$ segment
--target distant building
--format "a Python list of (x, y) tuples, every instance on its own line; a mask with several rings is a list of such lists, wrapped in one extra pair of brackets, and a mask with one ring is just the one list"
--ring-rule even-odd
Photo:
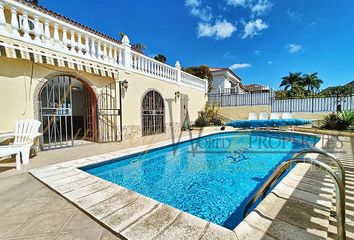
[(232, 71), (231, 69), (227, 68), (210, 68), (211, 73), (213, 77), (212, 89), (211, 92), (216, 92), (223, 91), (221, 92), (229, 91), (233, 93), (244, 93), (245, 91), (243, 86), (241, 82), (241, 78)]
[(268, 92), (270, 91), (270, 87), (265, 85), (255, 84), (250, 84), (248, 85), (244, 85), (244, 89), (248, 92)]

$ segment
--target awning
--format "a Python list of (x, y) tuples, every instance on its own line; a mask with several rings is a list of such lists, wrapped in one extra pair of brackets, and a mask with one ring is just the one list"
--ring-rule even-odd
[(20, 46), (19, 44), (12, 43), (8, 43), (4, 41), (0, 40), (0, 56), (11, 58), (17, 58), (26, 59), (34, 62), (40, 64), (46, 64), (73, 69), (75, 70), (88, 72), (89, 73), (109, 77), (114, 79), (118, 79), (118, 69), (113, 68), (87, 60), (80, 59), (63, 54), (56, 54), (49, 51), (44, 51), (42, 50), (24, 46)]

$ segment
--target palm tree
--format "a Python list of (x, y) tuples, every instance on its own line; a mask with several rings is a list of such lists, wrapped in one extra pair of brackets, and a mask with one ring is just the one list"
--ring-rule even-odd
[[(145, 52), (143, 51), (147, 48), (141, 43), (134, 43), (136, 44), (131, 44), (131, 47), (137, 51), (143, 53)], [(126, 34), (124, 32), (120, 32), (119, 35), (122, 39)]]
[(319, 90), (320, 87), (323, 82), (322, 80), (317, 77), (318, 73), (316, 72), (317, 73), (308, 74), (304, 74), (302, 81), (302, 84), (304, 88), (306, 88), (309, 93), (314, 93), (315, 90)]
[(166, 56), (163, 55), (163, 54), (159, 54), (155, 56), (154, 59), (160, 62), (165, 63), (167, 60)]
[(295, 92), (296, 91), (301, 90), (298, 88), (301, 88), (301, 83), (302, 79), (300, 71), (295, 73), (289, 72), (289, 75), (287, 76), (282, 77), (282, 81), (281, 82), (280, 87), (284, 87), (285, 92), (286, 91), (290, 91), (288, 92), (293, 95)]

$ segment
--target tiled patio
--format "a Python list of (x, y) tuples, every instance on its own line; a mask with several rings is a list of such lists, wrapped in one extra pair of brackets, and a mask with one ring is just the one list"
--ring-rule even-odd
[[(134, 142), (103, 144), (94, 144), (67, 149), (43, 152), (31, 160), (31, 164), (19, 172), (12, 170), (0, 172), (0, 229), (5, 229), (0, 232), (0, 239), (120, 239), (54, 192), (28, 174), (27, 170), (56, 163), (124, 149), (130, 146), (140, 146), (149, 143), (167, 140), (168, 136), (161, 135), (160, 138), (145, 139)], [(293, 175), (289, 175), (285, 181), (277, 187), (277, 191), (269, 195), (261, 205), (244, 222), (242, 231), (236, 231), (238, 239), (297, 239), (304, 237), (314, 239), (336, 238), (336, 226), (335, 219), (329, 217), (330, 209), (327, 204), (321, 204), (321, 198), (326, 202), (330, 201), (332, 194), (329, 190), (334, 187), (328, 177), (322, 174), (317, 174), (300, 167)], [(353, 193), (353, 154), (354, 140), (346, 137), (338, 139), (343, 143), (341, 152), (337, 154), (341, 159), (347, 170), (347, 239), (354, 239), (354, 219), (352, 199)], [(201, 233), (187, 239), (218, 239), (210, 225), (207, 232), (201, 229)], [(137, 238), (136, 231), (128, 229), (127, 235)], [(165, 239), (173, 229), (169, 228), (160, 238)], [(164, 212), (160, 205), (155, 212)], [(311, 205), (306, 204), (304, 200), (315, 202)], [(330, 138), (332, 142), (339, 141), (335, 138)], [(184, 234), (182, 228), (181, 232), (180, 237)]]

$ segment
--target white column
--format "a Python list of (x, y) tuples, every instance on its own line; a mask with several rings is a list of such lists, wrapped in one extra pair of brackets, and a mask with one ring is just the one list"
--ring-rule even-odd
[(54, 45), (55, 47), (59, 47), (60, 40), (59, 37), (58, 25), (56, 22), (54, 25), (54, 36), (53, 34), (54, 41)]
[(7, 35), (6, 24), (6, 20), (4, 10), (3, 2), (0, 2), (0, 34)]
[(45, 20), (44, 29), (45, 43), (47, 46), (51, 46), (50, 35), (49, 20), (45, 19), (47, 20)]
[(70, 51), (73, 53), (77, 53), (76, 52), (75, 46), (76, 48), (75, 34), (74, 30), (71, 30), (71, 37), (70, 41), (71, 39), (70, 43), (71, 47)]
[(101, 42), (99, 39), (97, 43), (97, 48), (96, 57), (100, 60), (102, 60), (102, 53), (101, 46)]
[(118, 64), (118, 56), (117, 47), (114, 47), (113, 54), (113, 62), (114, 64)]
[(96, 56), (96, 52), (95, 39), (93, 38), (91, 39), (90, 54), (92, 58), (95, 58)]
[(89, 38), (86, 34), (85, 39), (85, 55), (89, 55), (90, 53)]
[(17, 15), (17, 11), (16, 7), (12, 6), (11, 9), (11, 22), (12, 34), (13, 36), (18, 38), (19, 36), (20, 38), (20, 35), (18, 31), (19, 27), (19, 25)]
[(41, 35), (43, 31), (43, 29), (41, 29), (41, 26), (39, 21), (39, 17), (38, 15), (34, 15), (34, 33), (35, 37), (34, 41), (38, 44), (42, 44)]
[(119, 65), (123, 65), (123, 50), (119, 48), (118, 51), (118, 63)]
[(110, 63), (113, 63), (112, 46), (110, 45), (109, 44), (108, 53), (108, 58)]
[(103, 60), (106, 61), (107, 61), (107, 57), (108, 59), (107, 54), (107, 44), (105, 43), (103, 43)]
[(181, 66), (179, 61), (176, 61), (175, 66), (176, 72), (177, 70), (176, 75), (176, 80), (178, 85), (181, 85)]
[(67, 31), (66, 27), (63, 27), (63, 33), (62, 42), (62, 46), (64, 50), (64, 51), (68, 51), (68, 44), (69, 42), (67, 36)]
[(129, 39), (127, 35), (124, 35), (122, 39), (122, 44), (124, 48), (123, 57), (123, 65), (127, 71), (131, 70), (132, 65), (131, 67), (132, 60), (131, 62), (132, 54), (131, 47)]
[(23, 20), (22, 25), (22, 29), (24, 33), (23, 38), (28, 41), (31, 41), (32, 40), (29, 34), (30, 34), (30, 30), (28, 20), (28, 13), (27, 11), (23, 11), (23, 15), (22, 16)]
[(78, 52), (81, 56), (83, 54), (82, 50), (83, 50), (82, 40), (81, 33), (78, 33), (78, 40), (77, 44), (78, 50)]

